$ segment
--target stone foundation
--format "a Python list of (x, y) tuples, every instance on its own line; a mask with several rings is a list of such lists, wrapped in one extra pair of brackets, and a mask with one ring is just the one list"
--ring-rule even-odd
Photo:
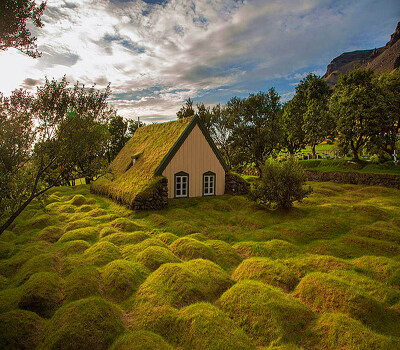
[(327, 181), (346, 184), (368, 185), (377, 186), (381, 186), (395, 188), (400, 189), (400, 176), (392, 174), (381, 174), (367, 173), (345, 172), (326, 172), (314, 170), (306, 170), (307, 178), (308, 181)]
[(168, 182), (167, 178), (162, 178), (154, 187), (138, 194), (135, 198), (132, 208), (134, 210), (159, 210), (165, 208), (168, 204)]
[(225, 178), (225, 192), (226, 194), (237, 195), (244, 195), (249, 193), (250, 189), (250, 184), (238, 175), (233, 173), (226, 173)]

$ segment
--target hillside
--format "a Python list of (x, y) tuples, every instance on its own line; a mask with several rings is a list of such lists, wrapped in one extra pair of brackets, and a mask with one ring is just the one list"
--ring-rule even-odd
[(335, 58), (331, 62), (328, 66), (324, 77), (332, 88), (338, 80), (340, 73), (345, 74), (354, 69), (355, 65), (362, 68), (369, 68), (377, 72), (389, 72), (396, 68), (400, 67), (400, 21), (390, 39), (390, 40), (384, 47), (367, 50), (361, 50), (350, 52), (346, 52)]
[(12, 227), (0, 236), (0, 349), (111, 349), (134, 350), (159, 349), (163, 350), (264, 349), (400, 349), (400, 191), (386, 188), (311, 182), (315, 192), (289, 212), (266, 210), (239, 196), (171, 200), (169, 208), (156, 212), (133, 212), (106, 198), (90, 194), (88, 186), (55, 188), (45, 202), (34, 202), (25, 210)]

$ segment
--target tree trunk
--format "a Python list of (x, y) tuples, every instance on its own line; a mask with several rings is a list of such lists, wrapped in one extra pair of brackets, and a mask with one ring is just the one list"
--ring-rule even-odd
[(316, 145), (312, 145), (312, 155), (313, 159), (316, 159), (316, 151), (315, 148), (316, 150)]
[(355, 162), (359, 162), (358, 151), (358, 149), (352, 149), (353, 157), (353, 161)]
[(31, 202), (35, 197), (36, 196), (32, 195), (10, 216), (10, 217), (0, 228), (0, 235), (8, 228), (21, 213)]
[(92, 178), (90, 177), (85, 177), (85, 182), (86, 184), (90, 184), (92, 180)]

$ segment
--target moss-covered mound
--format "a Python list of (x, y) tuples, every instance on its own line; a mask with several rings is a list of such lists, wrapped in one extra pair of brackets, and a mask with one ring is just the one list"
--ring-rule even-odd
[(55, 272), (54, 265), (54, 259), (52, 254), (40, 254), (28, 260), (17, 272), (12, 280), (14, 285), (19, 285), (23, 283), (29, 279), (33, 274), (40, 272)]
[(15, 310), (0, 314), (0, 349), (20, 349), (22, 350), (35, 349), (38, 343), (43, 330), (45, 321), (35, 313), (23, 310)]
[(243, 281), (235, 285), (223, 294), (218, 301), (220, 308), (240, 327), (246, 332), (249, 337), (255, 341), (258, 346), (268, 346), (271, 342), (288, 341), (292, 341), (299, 338), (310, 322), (313, 318), (313, 313), (304, 305), (295, 299), (276, 288), (257, 281)]
[(291, 269), (295, 273), (298, 278), (303, 278), (307, 274), (311, 272), (328, 272), (340, 269), (341, 270), (351, 270), (355, 266), (345, 260), (331, 256), (325, 255), (311, 255), (302, 255), (292, 258), (286, 259), (283, 263)]
[(14, 244), (8, 242), (4, 242), (0, 241), (0, 259), (7, 259), (12, 256), (15, 250), (15, 248)]
[(65, 227), (65, 232), (66, 232), (78, 229), (83, 228), (94, 226), (95, 223), (91, 220), (87, 219), (83, 219), (79, 220), (75, 220), (68, 223)]
[(112, 344), (115, 339), (124, 332), (124, 328), (121, 317), (122, 317), (121, 311), (113, 305), (98, 297), (91, 297), (70, 303), (60, 308), (54, 315), (46, 326), (43, 335), (39, 349), (77, 349), (100, 350), (105, 349)]
[(162, 247), (167, 248), (167, 246), (160, 240), (156, 238), (149, 238), (137, 244), (130, 244), (125, 246), (121, 248), (122, 254), (124, 258), (135, 261), (136, 259), (137, 254), (143, 251), (147, 248), (153, 246)]
[(60, 250), (63, 254), (67, 256), (69, 255), (78, 254), (83, 252), (90, 247), (89, 243), (83, 240), (74, 240), (66, 243), (61, 246)]
[(146, 278), (149, 272), (145, 267), (139, 264), (124, 260), (115, 260), (105, 266), (102, 272), (103, 286), (104, 293), (112, 300), (120, 301), (124, 300), (132, 294)]
[(215, 260), (215, 256), (213, 250), (209, 247), (203, 243), (197, 240), (185, 237), (182, 237), (172, 243), (170, 246), (171, 251), (176, 255), (183, 260), (200, 259), (205, 259), (213, 261)]
[(117, 339), (109, 349), (112, 350), (156, 350), (173, 350), (173, 348), (160, 336), (154, 333), (147, 331), (142, 330), (140, 331), (135, 331), (127, 333)]
[(241, 256), (237, 252), (231, 245), (221, 240), (209, 240), (204, 243), (213, 250), (215, 257), (215, 262), (225, 269), (229, 269), (238, 265), (239, 265), (242, 260)]
[(117, 229), (111, 226), (105, 226), (100, 230), (99, 235), (100, 238), (103, 238), (111, 234), (119, 232)]
[(115, 228), (121, 230), (119, 231), (127, 232), (142, 231), (143, 229), (142, 227), (129, 220), (125, 218), (118, 218), (111, 222), (111, 226)]
[(94, 227), (84, 227), (86, 228), (81, 228), (69, 231), (63, 234), (58, 241), (58, 242), (62, 243), (75, 240), (84, 240), (90, 242), (94, 240), (97, 237), (98, 233), (98, 229)]
[(155, 246), (151, 246), (140, 252), (136, 257), (136, 261), (142, 264), (152, 271), (156, 270), (157, 268), (166, 263), (178, 263), (182, 261), (177, 257), (169, 250), (167, 248)]
[(78, 195), (73, 196), (69, 203), (75, 206), (81, 206), (85, 204), (87, 205), (94, 204), (95, 204), (95, 200), (91, 198), (87, 198), (84, 196), (80, 194), (76, 194)]
[(179, 238), (179, 237), (172, 233), (168, 232), (164, 232), (156, 235), (156, 239), (157, 238), (163, 242), (167, 245), (169, 245), (173, 243), (173, 242)]
[(233, 273), (232, 278), (237, 281), (241, 281), (249, 279), (258, 281), (278, 287), (287, 292), (293, 290), (299, 281), (294, 273), (287, 267), (281, 263), (267, 258), (251, 258), (243, 261)]
[(253, 242), (255, 241), (241, 242), (232, 246), (243, 258), (258, 257), (269, 257), (275, 259), (281, 259), (293, 257), (300, 254), (302, 252), (300, 248), (286, 241), (273, 239), (275, 240), (264, 242)]
[(176, 307), (182, 307), (198, 301), (213, 301), (234, 283), (225, 272), (217, 265), (207, 260), (197, 259), (186, 263), (174, 264), (164, 264), (151, 274), (138, 290), (137, 295), (139, 299), (150, 301), (154, 304), (161, 305), (167, 304)]
[(64, 279), (64, 283), (65, 303), (89, 297), (90, 296), (100, 296), (101, 284), (101, 278), (100, 274), (96, 268), (92, 266), (85, 266), (75, 270), (71, 273)]
[(88, 265), (102, 266), (114, 260), (120, 259), (121, 255), (118, 247), (111, 243), (106, 241), (102, 241), (95, 244), (89, 248), (84, 252), (83, 257)]
[(10, 311), (17, 308), (21, 292), (21, 287), (17, 287), (19, 288), (8, 288), (1, 291), (0, 292), (0, 313)]
[(102, 241), (107, 241), (119, 246), (129, 244), (136, 244), (141, 242), (150, 237), (149, 235), (142, 231), (137, 231), (135, 232), (120, 232), (112, 233), (102, 238)]
[(178, 337), (180, 345), (185, 349), (196, 349), (200, 350), (207, 349), (215, 349), (226, 350), (235, 349), (239, 350), (244, 349), (256, 349), (242, 329), (238, 328), (233, 321), (220, 310), (214, 306), (208, 303), (199, 303), (191, 305), (180, 310), (178, 316), (178, 325), (179, 333)]
[(63, 297), (61, 286), (61, 282), (57, 274), (49, 272), (42, 272), (32, 275), (30, 278), (21, 288), (21, 293), (18, 305), (19, 308), (34, 312), (43, 317), (47, 318), (51, 317), (61, 304)]
[(63, 231), (60, 227), (54, 226), (49, 226), (40, 231), (39, 235), (37, 236), (37, 240), (41, 240), (46, 241), (50, 243), (54, 243), (57, 242), (64, 232)]
[(340, 312), (359, 320), (365, 324), (373, 328), (381, 328), (385, 326), (387, 319), (385, 311), (382, 305), (374, 298), (357, 286), (350, 283), (344, 279), (330, 275), (332, 274), (315, 272), (307, 275), (301, 280), (293, 295), (298, 298), (316, 312), (320, 313), (329, 312)]
[(339, 349), (374, 349), (379, 350), (396, 349), (400, 348), (400, 342), (390, 338), (374, 332), (365, 326), (360, 322), (340, 313), (325, 313), (319, 318), (317, 323), (310, 331), (312, 335), (312, 339), (310, 343), (306, 344), (305, 348), (334, 350)]

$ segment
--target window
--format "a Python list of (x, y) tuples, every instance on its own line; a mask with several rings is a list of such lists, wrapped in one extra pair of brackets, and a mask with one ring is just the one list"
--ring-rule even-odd
[(215, 177), (216, 179), (215, 173), (209, 172), (203, 174), (203, 195), (206, 196), (211, 196), (215, 195)]
[(188, 197), (189, 189), (189, 176), (187, 173), (183, 172), (178, 172), (180, 173), (175, 174), (175, 197), (177, 198)]

